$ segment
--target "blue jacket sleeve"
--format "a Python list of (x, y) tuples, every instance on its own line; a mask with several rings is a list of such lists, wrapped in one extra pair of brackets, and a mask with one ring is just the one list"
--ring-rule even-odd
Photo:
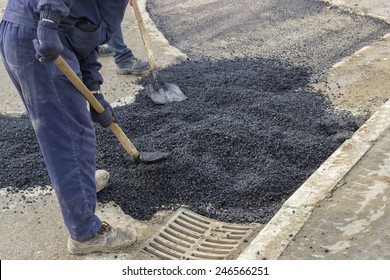
[(100, 62), (98, 60), (98, 53), (97, 49), (94, 49), (88, 56), (79, 60), (80, 70), (81, 70), (82, 80), (89, 90), (93, 91), (97, 91), (100, 90), (100, 87), (103, 83), (103, 78), (99, 71), (101, 71), (100, 70), (102, 66)]

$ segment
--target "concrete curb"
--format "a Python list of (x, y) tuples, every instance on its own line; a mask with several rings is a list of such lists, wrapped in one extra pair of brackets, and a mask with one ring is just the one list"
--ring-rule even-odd
[(390, 24), (390, 12), (389, 8), (384, 7), (384, 1), (382, 0), (383, 4), (379, 2), (381, 1), (377, 1), (379, 3), (372, 3), (376, 1), (359, 0), (354, 1), (352, 0), (320, 0), (331, 4), (329, 5), (334, 5), (338, 7), (347, 11), (355, 13), (360, 15), (367, 16), (385, 21)]
[(148, 36), (150, 37), (151, 42), (158, 42), (158, 56), (156, 59), (158, 63), (158, 67), (161, 68), (167, 67), (177, 63), (177, 62), (182, 61), (188, 59), (187, 55), (175, 47), (170, 44), (170, 43), (160, 31), (157, 27), (154, 22), (150, 17), (148, 12), (146, 10), (146, 4), (147, 0), (138, 0), (138, 3)]
[(390, 99), (385, 104), (368, 119), (354, 134), (351, 139), (346, 141), (316, 170), (294, 194), (286, 201), (278, 212), (241, 254), (237, 259), (242, 260), (267, 259), (275, 260), (280, 256), (291, 241), (302, 228), (311, 215), (313, 211), (321, 201), (330, 195), (339, 185), (348, 173), (375, 144), (377, 140), (381, 138), (384, 133), (390, 126), (388, 119), (390, 115)]

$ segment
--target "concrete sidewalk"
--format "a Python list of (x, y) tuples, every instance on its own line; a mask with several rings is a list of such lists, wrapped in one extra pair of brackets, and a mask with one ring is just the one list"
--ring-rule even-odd
[[(390, 111), (390, 101), (386, 102), (354, 135), (351, 139), (347, 141), (288, 199), (280, 210), (241, 255), (238, 259), (246, 260), (252, 259), (308, 260), (312, 259), (333, 260), (369, 260), (390, 259)], [(328, 2), (350, 8), (354, 8), (355, 11), (390, 21), (390, 5), (387, 1), (375, 0), (332, 0)], [(390, 57), (384, 57), (383, 61), (389, 61)], [(384, 39), (389, 40), (387, 35)]]

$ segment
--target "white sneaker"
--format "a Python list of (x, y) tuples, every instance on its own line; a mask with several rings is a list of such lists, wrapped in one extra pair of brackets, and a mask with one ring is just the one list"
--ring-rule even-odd
[(110, 176), (109, 172), (106, 171), (106, 170), (100, 169), (102, 170), (96, 170), (95, 176), (96, 184), (96, 192), (98, 192), (104, 189), (108, 184)]

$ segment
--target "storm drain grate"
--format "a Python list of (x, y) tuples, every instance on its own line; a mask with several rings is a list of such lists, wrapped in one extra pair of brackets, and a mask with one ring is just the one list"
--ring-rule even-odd
[(216, 260), (233, 259), (241, 252), (242, 252), (249, 243), (264, 225), (258, 224), (242, 225), (219, 222), (200, 215), (186, 209), (180, 208), (173, 216), (148, 243), (143, 249), (143, 253), (149, 254), (152, 258), (173, 260), (182, 259), (194, 260), (197, 259), (212, 259)]

